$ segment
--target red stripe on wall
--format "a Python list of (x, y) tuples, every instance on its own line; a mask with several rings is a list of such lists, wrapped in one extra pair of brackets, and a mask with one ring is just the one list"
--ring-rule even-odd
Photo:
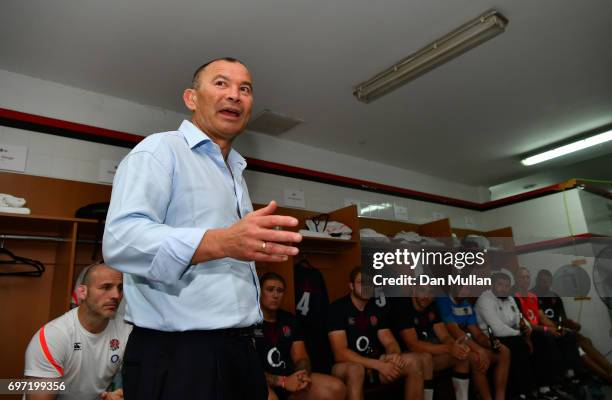
[(98, 127), (51, 118), (2, 108), (0, 108), (0, 117), (47, 126), (82, 133), (86, 135), (104, 137), (130, 142), (136, 144), (142, 140), (144, 136), (137, 135)]
[[(460, 208), (465, 208), (479, 211), (483, 211), (520, 202), (568, 188), (560, 184), (554, 185), (501, 199), (484, 203), (479, 203), (393, 186), (354, 178), (268, 161), (252, 158), (247, 158), (248, 164), (250, 168), (264, 172), (282, 174), (289, 176), (294, 175), (298, 178), (307, 179), (326, 183), (342, 185), (357, 189), (405, 197), (426, 202), (432, 202)], [(122, 142), (132, 147), (142, 140), (143, 136), (77, 123), (6, 109), (0, 107), (0, 118), (43, 126), (51, 128), (66, 130), (83, 136), (83, 140), (107, 139)]]

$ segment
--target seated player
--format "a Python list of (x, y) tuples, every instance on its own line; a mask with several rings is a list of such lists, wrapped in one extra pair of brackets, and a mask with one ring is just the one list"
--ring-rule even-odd
[(540, 309), (548, 319), (557, 325), (556, 330), (560, 324), (564, 332), (568, 330), (575, 333), (579, 347), (582, 362), (589, 370), (601, 378), (606, 382), (612, 384), (612, 365), (593, 345), (590, 339), (579, 333), (581, 329), (581, 325), (567, 317), (562, 300), (556, 293), (551, 290), (553, 279), (551, 272), (545, 269), (541, 269), (537, 274), (535, 287), (531, 290), (538, 298), (538, 304)]
[[(468, 400), (470, 361), (469, 363), (470, 348), (466, 343), (469, 337), (464, 334), (456, 340), (452, 338), (439, 316), (431, 294), (431, 288), (427, 286), (419, 286), (414, 288), (414, 297), (394, 298), (390, 303), (389, 319), (393, 330), (403, 343), (410, 351), (430, 354), (432, 358), (433, 370), (438, 371), (453, 368), (453, 386), (455, 390), (455, 396), (457, 400)], [(426, 399), (430, 399), (433, 395), (433, 390), (428, 390), (426, 394)]]
[(345, 398), (346, 390), (341, 380), (333, 376), (311, 372), (311, 367), (304, 340), (292, 314), (279, 308), (282, 301), (285, 289), (285, 281), (280, 275), (271, 272), (264, 274), (260, 279), (261, 293), (261, 307), (264, 317), (263, 326), (257, 328), (255, 332), (255, 339), (257, 351), (264, 366), (268, 383), (268, 399), (310, 399), (341, 400)]
[(43, 326), (34, 336), (28, 346), (25, 357), (25, 377), (48, 379), (59, 379), (66, 383), (66, 393), (55, 395), (48, 394), (28, 395), (28, 399), (44, 400), (53, 399), (97, 399), (116, 400), (123, 399), (122, 389), (111, 392), (105, 392), (121, 365), (125, 348), (131, 327), (120, 318), (115, 318), (117, 309), (122, 298), (122, 274), (104, 264), (98, 264), (89, 268), (78, 291), (80, 305)]
[(351, 271), (349, 284), (350, 294), (330, 304), (328, 326), (330, 343), (336, 364), (332, 368), (332, 374), (346, 380), (345, 377), (347, 372), (346, 363), (358, 364), (361, 368), (360, 381), (347, 385), (349, 399), (363, 399), (364, 368), (367, 376), (366, 384), (373, 385), (391, 383), (400, 379), (404, 379), (404, 399), (421, 399), (423, 395), (423, 380), (425, 375), (431, 379), (432, 370), (431, 358), (424, 354), (415, 354), (401, 353), (399, 345), (388, 326), (382, 310), (362, 294), (362, 276), (359, 266)]
[[(490, 329), (495, 337), (510, 349), (511, 358), (508, 387), (515, 398), (522, 399), (535, 398), (532, 392), (536, 387), (534, 376), (534, 370), (531, 363), (531, 353), (534, 349), (530, 339), (531, 328), (528, 322), (521, 318), (520, 310), (514, 297), (510, 296), (511, 282), (510, 277), (504, 273), (496, 273), (492, 275), (492, 289), (483, 292), (476, 303), (477, 316), (481, 330), (486, 332)], [(553, 397), (551, 392), (548, 396), (540, 396), (547, 399)]]
[(580, 368), (580, 359), (575, 335), (567, 331), (558, 331), (556, 325), (548, 319), (539, 307), (537, 296), (528, 290), (531, 283), (529, 269), (522, 267), (517, 271), (517, 291), (515, 295), (517, 302), (533, 331), (531, 336), (534, 347), (534, 358), (537, 376), (540, 384), (548, 385), (561, 383), (561, 376), (563, 375), (568, 378), (574, 378), (576, 370)]
[[(470, 347), (469, 357), (471, 364), (472, 376), (478, 393), (483, 400), (488, 400), (492, 398), (487, 377), (487, 371), (490, 365), (494, 365), (495, 400), (504, 400), (510, 364), (510, 350), (498, 340), (490, 340), (479, 328), (474, 307), (467, 297), (462, 297), (462, 288), (452, 287), (450, 295), (437, 297), (436, 302), (441, 319), (445, 324), (450, 334), (456, 339), (460, 339), (469, 332), (474, 340), (468, 340), (466, 344)], [(458, 293), (457, 297), (451, 294)]]

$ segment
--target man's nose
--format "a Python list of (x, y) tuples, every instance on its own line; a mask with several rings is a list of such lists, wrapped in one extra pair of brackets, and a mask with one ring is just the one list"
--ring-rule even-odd
[(111, 290), (111, 297), (113, 298), (117, 298), (121, 297), (122, 293), (120, 289), (119, 288), (115, 288)]
[(230, 87), (227, 99), (233, 102), (240, 102), (240, 88), (238, 87), (232, 87), (234, 86)]

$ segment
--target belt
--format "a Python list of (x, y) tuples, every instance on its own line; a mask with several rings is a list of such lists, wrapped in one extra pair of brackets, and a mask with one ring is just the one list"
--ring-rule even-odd
[(228, 328), (215, 330), (205, 331), (202, 332), (208, 332), (212, 334), (217, 334), (221, 336), (238, 337), (252, 337), (254, 333), (254, 325), (249, 327), (237, 328)]
[(177, 331), (173, 331), (169, 332), (165, 331), (160, 331), (153, 329), (139, 327), (134, 325), (134, 330), (140, 331), (144, 333), (148, 333), (166, 335), (170, 335), (174, 336), (177, 335), (188, 335), (192, 334), (199, 335), (197, 334), (206, 335), (213, 335), (229, 337), (252, 337), (254, 334), (254, 326), (237, 328), (228, 328), (208, 330), (199, 330)]

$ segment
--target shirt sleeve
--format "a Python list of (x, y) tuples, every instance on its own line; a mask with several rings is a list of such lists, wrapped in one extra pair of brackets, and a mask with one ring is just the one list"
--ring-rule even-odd
[(452, 323), (456, 322), (452, 312), (452, 305), (450, 299), (447, 297), (441, 297), (436, 299), (436, 304), (439, 315), (442, 322), (447, 323)]
[(561, 315), (562, 319), (565, 320), (567, 319), (566, 311), (565, 310), (563, 301), (561, 297), (559, 297), (555, 292), (555, 297), (557, 301), (557, 303), (556, 303), (559, 315)]
[(433, 313), (434, 317), (432, 321), (430, 322), (433, 324), (443, 322), (438, 311), (437, 307), (435, 305), (431, 305), (428, 307), (428, 311)]
[(328, 315), (328, 332), (343, 330), (347, 330), (345, 325), (344, 322), (347, 316), (343, 315), (342, 305), (341, 303), (334, 303), (330, 305)]
[(168, 283), (177, 281), (189, 266), (194, 253), (206, 232), (206, 228), (177, 228), (164, 224), (166, 214), (172, 195), (173, 188), (172, 175), (174, 170), (171, 151), (163, 148), (163, 144), (158, 146), (161, 150), (155, 152), (139, 151), (129, 154), (120, 164), (114, 179), (111, 201), (106, 221), (103, 243), (103, 252), (105, 260), (108, 264), (123, 272), (141, 276), (153, 281)]
[(414, 328), (414, 318), (412, 305), (409, 303), (412, 301), (411, 298), (397, 298), (390, 302), (389, 316), (393, 329), (398, 332), (402, 330), (407, 329)]
[(290, 314), (290, 321), (289, 321), (293, 332), (292, 339), (294, 342), (297, 341), (304, 341), (305, 339), (304, 332), (302, 324), (297, 318)]
[(24, 376), (44, 378), (61, 378), (64, 374), (64, 368), (65, 362), (68, 356), (68, 349), (71, 344), (69, 339), (60, 331), (52, 326), (46, 325), (41, 328), (32, 338), (27, 348), (25, 356), (25, 367)]
[(467, 320), (467, 326), (474, 325), (476, 325), (477, 327), (478, 324), (476, 316), (476, 310), (474, 306), (470, 305), (469, 306), (472, 312), (469, 316)]
[(390, 329), (390, 326), (388, 318), (388, 312), (385, 308), (381, 308), (377, 306), (374, 306), (373, 309), (375, 309), (375, 314), (378, 320), (378, 329)]
[(489, 297), (481, 296), (477, 302), (476, 309), (478, 314), (484, 323), (486, 329), (486, 325), (490, 326), (495, 336), (501, 337), (516, 336), (520, 334), (520, 331), (512, 328), (504, 323), (498, 315), (498, 311), (495, 305)]

